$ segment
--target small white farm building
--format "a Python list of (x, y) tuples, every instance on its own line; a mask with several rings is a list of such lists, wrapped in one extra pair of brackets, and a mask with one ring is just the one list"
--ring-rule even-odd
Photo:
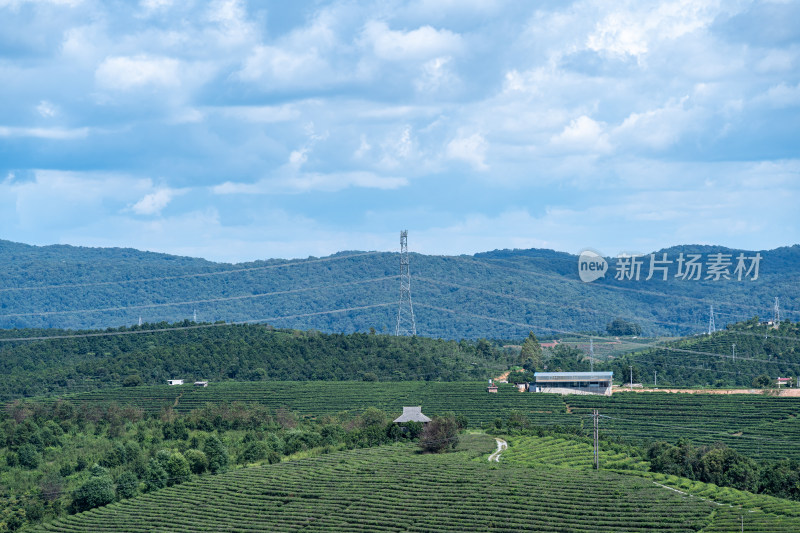
[(184, 380), (182, 379), (169, 379), (171, 380), (167, 380), (168, 385), (182, 385), (184, 384)]
[(590, 394), (611, 396), (612, 392), (612, 384), (613, 372), (535, 372), (535, 382), (529, 385), (529, 391), (534, 392), (544, 392), (566, 394)]
[(407, 407), (403, 406), (403, 413), (397, 418), (393, 421), (394, 423), (417, 422), (426, 423), (432, 420), (421, 412), (421, 406), (411, 407)]

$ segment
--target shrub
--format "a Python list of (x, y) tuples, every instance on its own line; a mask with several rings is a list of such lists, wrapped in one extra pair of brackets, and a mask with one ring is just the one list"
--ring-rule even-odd
[(254, 441), (248, 443), (240, 453), (238, 462), (245, 463), (258, 461), (266, 458), (269, 451), (268, 445), (261, 441)]
[(177, 452), (172, 454), (167, 463), (166, 469), (168, 476), (167, 483), (169, 486), (182, 483), (190, 479), (191, 475), (190, 464), (183, 454)]
[(227, 450), (217, 436), (213, 435), (205, 440), (203, 451), (208, 459), (208, 468), (212, 473), (216, 473), (224, 469), (229, 464), (229, 458)]
[(449, 448), (455, 449), (458, 443), (458, 428), (454, 417), (440, 417), (436, 416), (424, 427), (419, 444), (425, 452), (441, 453)]
[(119, 500), (135, 497), (138, 491), (139, 481), (137, 477), (133, 472), (126, 471), (121, 474), (117, 480), (116, 495)]
[(106, 475), (100, 476), (93, 476), (72, 493), (73, 500), (71, 506), (72, 512), (81, 512), (113, 502), (115, 497), (115, 493), (113, 487), (113, 483), (110, 477)]
[(134, 387), (142, 385), (142, 379), (139, 375), (133, 374), (135, 375), (130, 375), (125, 378), (123, 382), (123, 387)]
[(17, 453), (19, 461), (19, 465), (30, 469), (34, 469), (38, 467), (41, 459), (41, 457), (36, 447), (31, 444), (24, 444), (18, 449)]
[(195, 474), (201, 474), (207, 470), (208, 466), (208, 460), (206, 454), (200, 450), (196, 449), (190, 449), (185, 452), (184, 456), (188, 462), (191, 472)]
[(151, 459), (145, 471), (144, 487), (146, 492), (148, 492), (166, 487), (168, 475), (166, 471), (156, 459)]

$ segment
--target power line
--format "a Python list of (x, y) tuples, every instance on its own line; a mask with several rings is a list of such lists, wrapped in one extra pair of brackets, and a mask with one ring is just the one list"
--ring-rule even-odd
[[(453, 313), (480, 319), (504, 323), (522, 328), (531, 329), (542, 329), (584, 338), (591, 338), (591, 335), (582, 333), (572, 332), (555, 328), (524, 323), (461, 311), (435, 306), (418, 302), (417, 305), (439, 311)], [(720, 354), (704, 351), (684, 349), (668, 346), (663, 344), (659, 345), (657, 343), (666, 341), (655, 341), (651, 344), (635, 342), (630, 339), (629, 344), (643, 348), (660, 349), (690, 354), (705, 355), (721, 358), (728, 358), (727, 354)], [(756, 361), (762, 363), (769, 363), (771, 362), (756, 358), (746, 358), (740, 357), (739, 360), (744, 361)], [(798, 366), (800, 366), (800, 363), (792, 363), (777, 361), (771, 363)]]
[(354, 285), (371, 283), (399, 278), (398, 274), (373, 279), (352, 281), (328, 285), (285, 290), (254, 294), (225, 297), (152, 304), (146, 304), (105, 308), (99, 308), (75, 310), (53, 311), (8, 314), (0, 315), (0, 319), (4, 318), (26, 316), (45, 316), (99, 312), (122, 311), (136, 309), (141, 309), (187, 305), (202, 303), (213, 303), (226, 301), (241, 300), (288, 294), (293, 294), (315, 290), (322, 290)]
[(209, 324), (197, 324), (189, 326), (181, 326), (158, 329), (118, 331), (65, 335), (29, 337), (0, 338), (0, 342), (10, 342), (33, 341), (96, 337), (130, 335), (157, 333), (201, 329), (224, 326), (249, 324), (272, 321), (292, 319), (362, 310), (388, 306), (394, 304), (394, 302), (382, 303), (323, 311), (289, 315), (269, 317), (240, 321), (215, 323)]
[[(590, 286), (608, 290), (617, 290), (659, 297), (668, 297), (689, 300), (704, 304), (714, 303), (705, 298), (700, 298), (677, 294), (671, 294), (653, 291), (603, 284), (593, 284)], [(516, 267), (511, 267), (494, 263), (487, 263), (483, 261), (470, 258), (463, 258), (463, 260), (486, 266), (490, 266), (518, 272), (538, 277), (542, 277), (558, 281), (580, 285), (587, 285), (578, 279), (567, 278), (562, 276), (546, 274)], [(755, 309), (763, 311), (763, 306), (746, 305), (737, 303), (735, 307)], [(793, 313), (800, 313), (800, 311), (789, 311)]]
[[(617, 316), (617, 313), (609, 313), (607, 311), (582, 307), (560, 304), (549, 302), (545, 303), (538, 299), (525, 297), (512, 294), (498, 292), (487, 289), (451, 282), (436, 280), (429, 278), (418, 276), (414, 278), (418, 281), (476, 291), (492, 296), (516, 300), (548, 307), (554, 307), (590, 313), (603, 314), (608, 313), (609, 316)], [(685, 323), (669, 322), (647, 317), (641, 317), (625, 315), (621, 317), (630, 320), (644, 321), (655, 324), (670, 326), (675, 326), (685, 328), (690, 328)], [(797, 341), (800, 341), (800, 339), (792, 337), (781, 337), (772, 335), (772, 338), (780, 338)], [(759, 333), (745, 332), (737, 332), (743, 335), (761, 336)], [(719, 309), (715, 313), (720, 314)]]
[(633, 423), (639, 425), (644, 425), (691, 431), (695, 432), (727, 437), (735, 439), (743, 438), (747, 439), (764, 441), (779, 442), (790, 442), (796, 445), (797, 439), (774, 437), (763, 437), (755, 435), (734, 435), (727, 433), (695, 427), (687, 426), (679, 426), (654, 422), (649, 422), (645, 420), (638, 420), (622, 418), (604, 415), (600, 415), (601, 418), (605, 418), (611, 420)]
[(0, 292), (18, 291), (25, 290), (37, 290), (63, 288), (75, 288), (118, 284), (137, 283), (215, 276), (290, 267), (301, 266), (318, 263), (336, 261), (340, 260), (386, 253), (384, 252), (373, 251), (354, 254), (340, 255), (317, 259), (300, 260), (274, 265), (225, 270), (170, 276), (124, 280), (117, 280), (68, 284), (34, 286), (12, 287), (0, 288)]

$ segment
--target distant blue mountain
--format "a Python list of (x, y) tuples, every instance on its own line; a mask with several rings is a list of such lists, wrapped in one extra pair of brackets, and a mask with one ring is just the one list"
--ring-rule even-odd
[[(196, 310), (198, 321), (265, 321), (275, 326), (331, 332), (393, 332), (399, 295), (399, 254), (345, 251), (328, 257), (286, 261), (274, 259), (233, 265), (192, 258), (120, 248), (92, 248), (57, 245), (40, 247), (0, 240), (0, 328), (105, 328), (136, 324), (140, 317), (148, 323), (191, 320)], [(418, 335), (447, 338), (521, 338), (531, 330), (541, 336), (569, 331), (605, 331), (605, 326), (617, 316), (641, 324), (645, 334), (690, 333), (705, 330), (710, 305), (714, 305), (717, 327), (757, 315), (771, 317), (774, 298), (779, 296), (785, 319), (799, 320), (800, 298), (800, 245), (761, 251), (758, 280), (694, 281), (675, 279), (673, 271), (665, 283), (658, 275), (646, 282), (648, 257), (644, 261), (640, 280), (615, 280), (613, 270), (591, 284), (579, 281), (576, 255), (542, 249), (500, 250), (461, 256), (433, 256), (411, 253), (412, 292)], [(720, 253), (736, 256), (740, 251), (714, 246), (686, 245), (657, 251), (675, 262), (681, 253), (707, 256)], [(756, 252), (744, 251), (749, 258)]]

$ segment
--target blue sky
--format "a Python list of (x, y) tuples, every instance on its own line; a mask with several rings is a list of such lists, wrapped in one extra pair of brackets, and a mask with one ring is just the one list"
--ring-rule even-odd
[(129, 247), (235, 262), (276, 257), (322, 256), (341, 250), (396, 250), (401, 229), (408, 229), (410, 250), (434, 254), (460, 254), (502, 248), (544, 247), (575, 253), (588, 246), (613, 256), (622, 251), (647, 252), (678, 243), (707, 243), (755, 250), (800, 243), (800, 2), (699, 1), (651, 2), (537, 2), (462, 0), (259, 2), (0, 0), (0, 238), (29, 243)]

